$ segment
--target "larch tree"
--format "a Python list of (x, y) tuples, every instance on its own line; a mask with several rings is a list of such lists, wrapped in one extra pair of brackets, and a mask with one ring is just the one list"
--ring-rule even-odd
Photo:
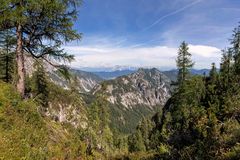
[(192, 60), (191, 59), (191, 53), (189, 53), (189, 49), (188, 44), (184, 41), (183, 41), (180, 46), (179, 48), (177, 60), (176, 61), (178, 69), (178, 82), (180, 86), (187, 78), (188, 78), (190, 74), (190, 70), (193, 66), (194, 64)]
[(73, 55), (69, 55), (60, 48), (62, 44), (75, 40), (80, 39), (81, 35), (76, 32), (73, 28), (73, 23), (77, 17), (77, 7), (80, 3), (80, 0), (0, 0), (1, 5), (0, 8), (0, 30), (4, 30), (9, 29), (13, 30), (16, 37), (16, 49), (17, 71), (18, 76), (17, 83), (17, 89), (20, 93), (22, 97), (24, 97), (25, 91), (25, 76), (24, 57), (30, 56), (35, 59), (39, 58), (57, 67), (63, 67), (64, 62), (69, 62), (74, 59)]

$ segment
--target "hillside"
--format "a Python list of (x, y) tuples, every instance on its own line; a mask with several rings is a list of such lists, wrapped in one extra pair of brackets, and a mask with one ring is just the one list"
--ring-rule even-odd
[[(115, 139), (113, 139), (113, 133), (108, 126), (109, 120), (106, 113), (101, 112), (101, 105), (104, 101), (100, 96), (93, 100), (88, 108), (79, 93), (71, 90), (67, 90), (49, 81), (47, 85), (48, 91), (47, 103), (44, 105), (41, 104), (41, 94), (25, 100), (23, 100), (12, 85), (0, 81), (0, 159), (34, 159), (38, 160), (47, 159), (64, 159), (68, 160), (77, 159), (91, 160), (96, 159), (107, 159), (108, 156), (113, 154), (115, 149), (117, 149), (116, 143), (121, 137), (115, 134)], [(33, 78), (30, 83), (34, 83)], [(32, 94), (34, 94), (34, 90), (32, 90)]]
[[(52, 118), (54, 116), (43, 116), (38, 105), (31, 99), (25, 100), (21, 100), (20, 96), (16, 93), (14, 88), (11, 85), (0, 82), (0, 158), (3, 159), (77, 159), (81, 157), (85, 157), (85, 151), (86, 147), (84, 143), (78, 138), (79, 134), (76, 129), (71, 126), (72, 125), (67, 125), (67, 121), (56, 120)], [(58, 97), (55, 97), (61, 105), (69, 103), (65, 101), (64, 103), (59, 101)], [(64, 99), (70, 100), (67, 94)], [(85, 113), (81, 113), (78, 115), (82, 115)], [(80, 121), (77, 122), (80, 124)]]
[[(103, 79), (96, 75), (92, 73), (79, 70), (75, 70), (71, 69), (70, 72), (73, 75), (71, 76), (77, 77), (73, 79), (77, 81), (78, 82), (74, 82), (78, 85), (76, 86), (75, 86), (79, 91), (80, 92), (84, 93), (89, 92), (98, 84), (102, 81), (103, 81)], [(56, 84), (61, 86), (64, 88), (70, 88), (70, 82), (62, 76), (56, 71), (52, 70), (48, 70), (49, 75), (51, 80)]]
[[(82, 93), (86, 93), (91, 91), (95, 86), (104, 80), (104, 79), (93, 73), (80, 70), (73, 69), (69, 69), (69, 72), (71, 81), (76, 81), (74, 87)], [(61, 88), (69, 89), (71, 86), (71, 82), (58, 71), (57, 68), (45, 62), (43, 62), (44, 64), (44, 68), (47, 73), (50, 80), (57, 85), (63, 87)], [(25, 57), (26, 62), (26, 71), (28, 76), (29, 74), (30, 78), (36, 70), (36, 68), (34, 68), (36, 62), (33, 58), (29, 57)]]

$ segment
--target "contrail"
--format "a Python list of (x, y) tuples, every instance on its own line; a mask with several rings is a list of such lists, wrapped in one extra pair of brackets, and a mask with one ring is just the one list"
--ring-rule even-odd
[(161, 40), (158, 39), (154, 39), (143, 43), (139, 43), (134, 45), (128, 48), (131, 48), (129, 49), (140, 47), (152, 42), (157, 42)]
[(175, 11), (163, 16), (155, 21), (155, 22), (150, 25), (142, 30), (143, 31), (149, 30), (149, 29), (153, 27), (160, 22), (168, 17), (169, 17), (185, 10), (193, 6), (202, 1), (203, 0), (198, 0), (185, 6)]

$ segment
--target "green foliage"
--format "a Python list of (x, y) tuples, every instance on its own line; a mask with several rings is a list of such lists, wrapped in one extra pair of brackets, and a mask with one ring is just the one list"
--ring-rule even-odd
[(130, 136), (129, 136), (128, 140), (129, 150), (131, 152), (146, 151), (146, 146), (145, 148), (144, 140), (142, 134), (140, 130), (137, 130), (136, 133), (135, 133)]
[(216, 63), (212, 63), (212, 67), (209, 73), (209, 77), (212, 84), (213, 82), (213, 84), (216, 83), (218, 74), (217, 71), (215, 64)]
[[(140, 120), (141, 122), (142, 117), (152, 116), (156, 112), (159, 110), (160, 110), (161, 106), (153, 106), (154, 110), (153, 110), (147, 106), (143, 105), (140, 105), (136, 106), (138, 109), (138, 111), (130, 109), (122, 110), (123, 106), (121, 105), (117, 105), (109, 104), (111, 105), (110, 116), (111, 114), (110, 118), (111, 122), (110, 123), (111, 128), (115, 128), (120, 132), (126, 134), (132, 133), (138, 124)], [(128, 120), (130, 121), (127, 121)]]
[[(51, 60), (64, 60), (71, 61), (73, 57), (67, 54), (60, 49), (59, 48), (63, 41), (68, 42), (72, 40), (80, 39), (80, 35), (76, 33), (76, 31), (72, 29), (73, 25), (73, 21), (76, 20), (77, 12), (76, 8), (80, 3), (80, 1), (62, 0), (59, 1), (57, 0), (52, 1), (48, 0), (43, 1), (41, 0), (32, 0), (28, 1), (24, 0), (2, 0), (0, 9), (1, 10), (0, 15), (1, 15), (0, 22), (0, 28), (4, 30), (5, 29), (13, 29), (20, 25), (22, 26), (21, 32), (23, 33), (24, 47), (25, 51), (32, 55), (33, 57), (37, 58), (41, 58)], [(47, 45), (44, 45), (43, 40), (50, 41), (52, 42)], [(47, 54), (50, 57), (46, 57)]]
[(223, 50), (222, 61), (221, 59), (220, 70), (220, 78), (221, 84), (220, 82), (222, 90), (225, 90), (227, 95), (228, 94), (229, 94), (234, 77), (233, 76), (233, 59), (232, 50), (229, 48), (227, 51)]
[(116, 154), (126, 154), (128, 151), (128, 137), (124, 134), (119, 133), (119, 131), (115, 129), (113, 129), (113, 142), (114, 148), (115, 146), (114, 152), (116, 152)]

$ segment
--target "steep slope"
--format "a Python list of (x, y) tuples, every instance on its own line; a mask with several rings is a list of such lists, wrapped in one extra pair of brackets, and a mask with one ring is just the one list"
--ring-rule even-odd
[[(75, 75), (77, 79), (77, 86), (75, 86), (80, 92), (84, 93), (89, 92), (98, 84), (103, 81), (103, 79), (96, 75), (92, 73), (79, 70), (77, 70), (71, 69), (70, 71), (74, 77)], [(48, 70), (48, 72), (52, 81), (61, 86), (65, 88), (69, 88), (69, 82), (63, 77), (56, 72), (57, 71)]]
[(124, 132), (131, 132), (132, 128), (136, 127), (137, 123), (143, 116), (147, 116), (152, 114), (159, 110), (166, 102), (170, 96), (170, 86), (171, 80), (157, 69), (153, 68), (154, 69), (140, 69), (136, 72), (129, 75), (120, 77), (113, 80), (106, 81), (94, 88), (93, 94), (102, 93), (104, 92), (108, 97), (108, 100), (111, 106), (112, 125)]

